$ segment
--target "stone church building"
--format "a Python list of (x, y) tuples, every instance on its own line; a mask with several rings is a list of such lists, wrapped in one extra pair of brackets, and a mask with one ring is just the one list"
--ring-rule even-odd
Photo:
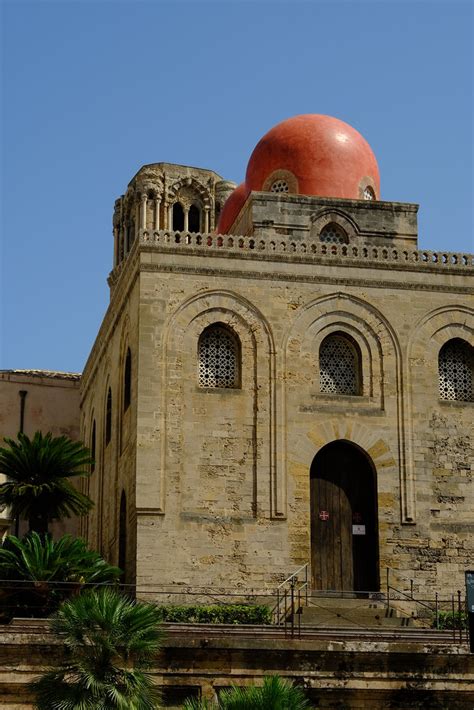
[(387, 567), (400, 582), (413, 577), (417, 589), (461, 589), (464, 570), (474, 563), (474, 311), (473, 256), (418, 250), (417, 204), (382, 201), (377, 163), (370, 146), (356, 130), (339, 120), (324, 115), (302, 115), (279, 123), (260, 140), (250, 157), (244, 183), (237, 187), (211, 170), (159, 163), (142, 166), (114, 206), (114, 263), (109, 279), (111, 301), (81, 379), (81, 432), (95, 459), (95, 469), (85, 488), (97, 504), (80, 532), (108, 558), (126, 569), (126, 581), (139, 585), (245, 589), (270, 588), (308, 561), (314, 590), (376, 590), (383, 587)]

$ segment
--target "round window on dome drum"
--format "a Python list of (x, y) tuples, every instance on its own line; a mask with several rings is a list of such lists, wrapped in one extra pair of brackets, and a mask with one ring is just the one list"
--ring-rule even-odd
[(276, 180), (272, 185), (270, 189), (272, 191), (270, 192), (279, 193), (288, 193), (289, 191), (289, 187), (288, 183), (284, 180)]
[(364, 200), (370, 201), (374, 201), (375, 199), (375, 194), (373, 189), (369, 186), (368, 186), (364, 188), (363, 196)]

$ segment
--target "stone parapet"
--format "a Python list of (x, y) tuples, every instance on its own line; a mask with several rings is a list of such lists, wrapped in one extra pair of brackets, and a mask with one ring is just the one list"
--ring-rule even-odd
[(201, 253), (218, 252), (220, 256), (239, 254), (241, 258), (264, 259), (274, 256), (288, 261), (313, 260), (346, 263), (350, 262), (360, 265), (370, 264), (374, 268), (386, 265), (393, 269), (400, 266), (422, 270), (431, 269), (459, 269), (462, 274), (471, 269), (474, 273), (474, 254), (457, 252), (422, 250), (410, 248), (397, 248), (390, 246), (376, 246), (367, 243), (347, 244), (330, 244), (286, 237), (262, 237), (256, 238), (249, 236), (207, 234), (162, 230), (155, 232), (144, 231), (140, 236), (139, 243), (143, 246), (189, 253), (197, 252)]

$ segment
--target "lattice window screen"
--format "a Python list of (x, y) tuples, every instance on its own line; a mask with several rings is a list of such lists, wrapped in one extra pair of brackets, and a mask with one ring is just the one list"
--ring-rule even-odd
[(441, 350), (439, 356), (439, 386), (440, 398), (444, 400), (474, 401), (473, 382), (474, 350), (467, 344), (460, 340), (456, 339), (447, 343)]
[(355, 395), (359, 394), (358, 369), (358, 357), (354, 346), (343, 336), (334, 335), (326, 338), (320, 346), (319, 360), (320, 370), (320, 392), (329, 393)]
[(207, 388), (235, 388), (239, 386), (239, 349), (236, 337), (225, 328), (220, 326), (213, 326), (205, 331), (202, 335), (199, 342), (198, 367), (199, 386)]
[(348, 238), (346, 232), (338, 225), (334, 223), (330, 223), (323, 228), (320, 234), (320, 241), (328, 243), (339, 243), (343, 244), (348, 242)]
[(277, 193), (288, 193), (289, 191), (289, 187), (288, 183), (284, 180), (278, 180), (273, 183), (271, 187), (271, 191)]

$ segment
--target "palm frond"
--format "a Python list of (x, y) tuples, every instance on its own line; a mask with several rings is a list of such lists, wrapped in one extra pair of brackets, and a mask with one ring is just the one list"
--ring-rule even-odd
[(50, 433), (44, 435), (40, 432), (36, 432), (31, 440), (25, 433), (19, 433), (17, 440), (7, 438), (3, 441), (8, 445), (0, 448), (0, 472), (7, 476), (7, 480), (0, 485), (0, 504), (9, 506), (13, 517), (19, 516), (31, 520), (44, 520), (48, 522), (54, 519), (86, 514), (93, 505), (90, 499), (72, 486), (69, 479), (79, 476), (89, 476), (92, 461), (89, 450), (80, 442), (73, 441), (64, 436), (55, 437)]

